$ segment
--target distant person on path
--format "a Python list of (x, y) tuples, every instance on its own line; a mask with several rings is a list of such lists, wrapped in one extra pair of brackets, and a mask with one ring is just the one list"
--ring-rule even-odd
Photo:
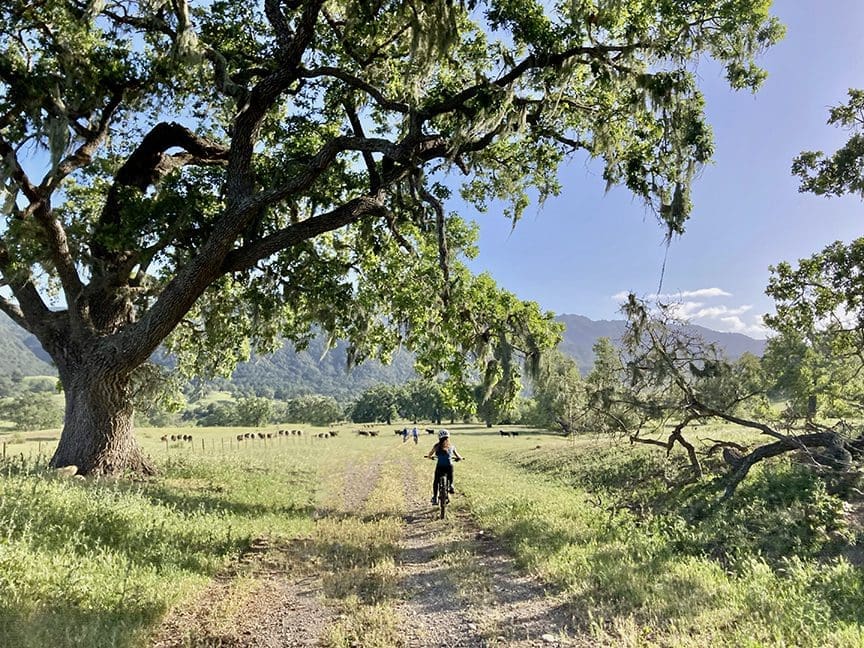
[(439, 433), (439, 440), (425, 457), (430, 459), (434, 456), (437, 460), (433, 482), (433, 493), (431, 502), (434, 506), (438, 503), (437, 496), (437, 483), (442, 475), (447, 475), (450, 486), (448, 491), (454, 494), (454, 489), (453, 462), (463, 459), (456, 450), (455, 446), (451, 444), (450, 437), (450, 433), (446, 430), (442, 429)]
[(418, 444), (419, 440), (419, 435), (418, 428), (415, 426), (412, 431), (413, 438), (415, 445)]
[(408, 428), (406, 427), (402, 430), (403, 443), (407, 442), (408, 438)]

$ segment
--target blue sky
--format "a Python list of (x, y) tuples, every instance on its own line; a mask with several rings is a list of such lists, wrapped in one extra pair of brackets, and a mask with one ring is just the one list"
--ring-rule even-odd
[(605, 194), (600, 166), (577, 159), (562, 170), (563, 193), (540, 209), (532, 206), (512, 232), (509, 221), (490, 212), (476, 217), (481, 229), (480, 256), (470, 264), (474, 271), (489, 271), (501, 286), (556, 313), (576, 313), (595, 319), (619, 319), (617, 295), (631, 291), (645, 298), (657, 292), (665, 254), (664, 294), (678, 294), (682, 310), (693, 322), (715, 329), (765, 337), (761, 316), (772, 309), (772, 301), (763, 293), (769, 277), (768, 265), (805, 258), (835, 240), (849, 241), (864, 234), (864, 205), (857, 197), (829, 198), (797, 193), (798, 182), (790, 173), (792, 159), (802, 150), (834, 151), (849, 135), (826, 124), (828, 107), (844, 102), (848, 87), (864, 87), (864, 0), (776, 0), (773, 11), (787, 27), (787, 37), (760, 59), (770, 76), (757, 94), (730, 91), (717, 65), (701, 64), (698, 71), (716, 141), (715, 161), (704, 169), (693, 192), (694, 211), (683, 236), (674, 240), (666, 253), (663, 230), (649, 212), (623, 188)]

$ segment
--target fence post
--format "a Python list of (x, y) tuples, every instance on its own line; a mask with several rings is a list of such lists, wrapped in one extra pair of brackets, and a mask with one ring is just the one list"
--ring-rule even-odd
[(201, 440), (202, 450), (202, 454), (206, 453), (205, 452), (205, 439), (202, 438)]

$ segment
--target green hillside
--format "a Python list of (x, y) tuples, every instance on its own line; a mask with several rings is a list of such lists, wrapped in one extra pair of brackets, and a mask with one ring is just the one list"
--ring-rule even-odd
[(23, 376), (50, 375), (55, 375), (56, 371), (49, 363), (39, 358), (34, 352), (34, 348), (44, 354), (35, 338), (16, 325), (4, 314), (0, 313), (0, 376), (10, 376), (17, 373)]
[(235, 371), (230, 382), (237, 388), (280, 398), (287, 398), (307, 394), (319, 394), (331, 396), (340, 400), (348, 399), (379, 383), (396, 384), (406, 383), (415, 377), (412, 355), (404, 351), (397, 352), (389, 366), (373, 360), (349, 369), (347, 365), (347, 344), (339, 342), (335, 348), (326, 350), (324, 337), (320, 336), (312, 341), (306, 350), (298, 351), (289, 343), (272, 355), (254, 357), (249, 362), (241, 363)]
[[(412, 355), (404, 351), (397, 352), (388, 366), (372, 360), (349, 370), (347, 366), (347, 344), (339, 342), (335, 348), (327, 350), (322, 335), (311, 342), (306, 350), (298, 351), (289, 343), (270, 356), (255, 356), (249, 361), (239, 365), (230, 380), (215, 381), (216, 386), (225, 389), (237, 389), (271, 397), (287, 398), (307, 394), (323, 394), (342, 400), (350, 399), (376, 383), (401, 384), (415, 378)], [(54, 368), (47, 362), (48, 358), (34, 337), (18, 327), (4, 315), (0, 314), (0, 375), (10, 375), (14, 372), (24, 375), (56, 375)], [(624, 334), (624, 320), (595, 321), (580, 315), (565, 314), (557, 317), (566, 327), (560, 349), (575, 359), (583, 375), (589, 371), (593, 362), (593, 346), (600, 337), (609, 337), (614, 343)], [(719, 332), (693, 325), (693, 330), (712, 342), (719, 344), (733, 360), (746, 351), (760, 356), (764, 349), (764, 342), (740, 334)]]

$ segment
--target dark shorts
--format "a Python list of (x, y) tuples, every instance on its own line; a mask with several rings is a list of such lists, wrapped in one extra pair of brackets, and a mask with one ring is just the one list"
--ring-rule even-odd
[(453, 485), (453, 468), (452, 464), (448, 466), (436, 465), (436, 467), (433, 482), (433, 495), (437, 494), (437, 485), (439, 480), (442, 475), (446, 475), (452, 488)]

